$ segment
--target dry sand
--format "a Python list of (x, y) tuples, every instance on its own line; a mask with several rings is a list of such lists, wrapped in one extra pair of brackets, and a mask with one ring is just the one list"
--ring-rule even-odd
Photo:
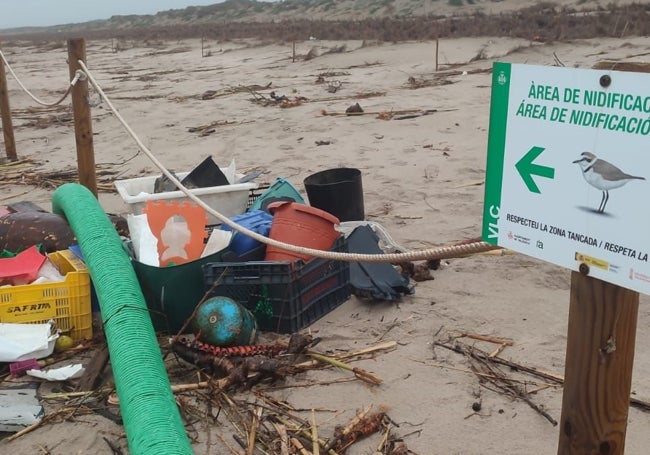
[[(130, 41), (122, 52), (111, 53), (111, 42), (88, 42), (88, 65), (121, 112), (143, 140), (170, 169), (188, 170), (209, 154), (224, 165), (234, 158), (241, 171), (258, 167), (271, 171), (264, 178), (284, 177), (303, 191), (302, 179), (316, 171), (339, 166), (357, 167), (362, 171), (367, 218), (382, 224), (400, 244), (417, 249), (480, 235), (488, 127), (491, 77), (487, 71), (494, 60), (550, 65), (558, 58), (567, 66), (588, 67), (600, 60), (650, 52), (646, 38), (603, 39), (546, 45), (517, 40), (484, 38), (440, 41), (440, 63), (469, 73), (449, 76), (447, 84), (411, 90), (407, 80), (433, 79), (435, 43), (423, 42), (361, 46), (361, 42), (347, 42), (345, 53), (323, 54), (342, 42), (298, 42), (299, 55), (317, 46), (323, 56), (291, 63), (291, 44), (257, 44), (250, 42), (208, 43), (212, 55), (202, 59), (200, 41), (166, 42), (151, 46)], [(432, 346), (437, 337), (445, 339), (451, 331), (471, 332), (510, 339), (515, 343), (501, 354), (505, 358), (560, 374), (564, 372), (570, 272), (519, 254), (502, 256), (485, 255), (445, 261), (434, 280), (418, 283), (414, 294), (397, 303), (350, 300), (311, 326), (312, 332), (323, 338), (321, 349), (357, 349), (390, 339), (398, 342), (396, 350), (356, 364), (384, 378), (384, 385), (374, 387), (355, 382), (320, 387), (285, 389), (274, 393), (301, 409), (324, 408), (337, 411), (316, 413), (322, 435), (330, 435), (335, 423), (345, 422), (368, 404), (384, 405), (411, 450), (418, 454), (556, 454), (559, 429), (524, 403), (481, 387), (463, 356)], [(103, 436), (126, 447), (122, 428), (99, 416), (82, 416), (74, 422), (47, 425), (11, 443), (0, 442), (2, 453), (112, 454)], [(48, 110), (25, 111), (34, 105), (10, 78), (9, 83), (19, 157), (43, 161), (43, 168), (53, 170), (75, 165), (74, 133), (71, 125), (55, 123), (44, 129), (23, 126), (30, 118), (50, 115)], [(66, 50), (5, 43), (3, 50), (24, 83), (43, 99), (52, 99), (65, 88), (67, 78)], [(96, 160), (124, 173), (119, 178), (158, 173), (102, 104), (92, 108)], [(638, 399), (650, 401), (649, 300), (642, 295), (632, 391)], [(251, 93), (236, 93), (210, 100), (199, 99), (204, 91), (270, 83), (277, 94), (306, 97), (309, 101), (288, 109), (251, 103)], [(627, 454), (644, 454), (650, 445), (650, 415), (631, 407), (627, 435)], [(355, 117), (323, 116), (320, 111), (341, 112), (357, 101), (367, 111), (438, 109), (434, 114), (409, 120), (380, 120), (371, 115)], [(48, 208), (51, 190), (5, 184), (2, 199), (4, 204), (27, 198)], [(555, 419), (560, 420), (562, 388), (545, 388), (531, 398)], [(108, 212), (125, 213), (129, 211), (116, 193), (102, 193), (99, 200)], [(195, 453), (230, 454), (214, 437), (208, 450), (205, 433), (199, 433)], [(325, 79), (341, 81), (341, 89), (333, 95), (315, 82), (320, 72), (345, 72)], [(203, 138), (188, 128), (216, 121), (234, 122)], [(371, 454), (379, 441), (376, 435), (348, 450), (352, 455)], [(320, 381), (341, 378), (341, 371), (312, 371), (303, 379)], [(356, 93), (385, 92), (385, 96), (355, 99)], [(481, 400), (481, 413), (472, 416), (471, 404)], [(470, 62), (481, 50), (485, 59)], [(495, 346), (476, 342), (483, 349), (492, 350)], [(315, 141), (331, 141), (331, 145), (316, 146)], [(267, 97), (271, 88), (259, 91)]]

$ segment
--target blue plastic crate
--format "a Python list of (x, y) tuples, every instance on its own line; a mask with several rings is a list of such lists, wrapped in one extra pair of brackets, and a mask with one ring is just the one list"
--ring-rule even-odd
[[(273, 219), (272, 215), (262, 210), (254, 210), (231, 218), (231, 220), (244, 227), (263, 236), (268, 236)], [(251, 251), (262, 246), (260, 242), (244, 234), (238, 232), (234, 232), (234, 236), (229, 246), (232, 251), (240, 257)], [(219, 229), (227, 231), (234, 231), (231, 227), (223, 223)]]

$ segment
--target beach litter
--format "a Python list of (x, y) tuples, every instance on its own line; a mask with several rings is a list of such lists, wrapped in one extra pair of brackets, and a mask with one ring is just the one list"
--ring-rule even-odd
[(4, 385), (0, 386), (0, 432), (17, 432), (40, 422), (44, 416), (44, 410), (37, 397), (38, 384), (34, 383), (24, 383), (16, 385)]
[(46, 370), (36, 369), (27, 370), (26, 374), (33, 377), (50, 381), (68, 381), (66, 380), (81, 378), (84, 372), (84, 367), (80, 364), (73, 364), (55, 368), (51, 368)]
[(55, 328), (53, 321), (43, 324), (29, 324), (7, 323), (0, 323), (0, 362), (4, 362), (8, 363), (25, 361), (31, 359), (39, 359), (47, 357), (54, 351), (55, 343), (59, 335)]

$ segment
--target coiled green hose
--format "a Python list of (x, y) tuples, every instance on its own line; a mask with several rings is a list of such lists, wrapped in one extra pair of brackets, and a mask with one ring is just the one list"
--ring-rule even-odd
[(130, 452), (135, 455), (192, 454), (192, 449), (186, 433), (173, 395), (152, 324), (138, 281), (121, 241), (112, 224), (97, 200), (87, 188), (74, 182), (60, 186), (54, 193), (52, 199), (53, 211), (66, 217), (77, 239), (97, 292), (114, 376)]

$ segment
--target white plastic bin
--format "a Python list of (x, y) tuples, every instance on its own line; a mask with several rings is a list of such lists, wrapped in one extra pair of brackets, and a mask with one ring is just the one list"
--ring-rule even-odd
[[(190, 189), (191, 193), (197, 196), (210, 207), (228, 217), (232, 217), (244, 213), (246, 209), (250, 190), (258, 188), (258, 184), (250, 182), (245, 183)], [(114, 181), (114, 183), (118, 192), (133, 214), (141, 214), (148, 200), (158, 201), (163, 200), (191, 201), (182, 191), (175, 191), (154, 193), (154, 186), (158, 175), (138, 178)], [(208, 213), (208, 224), (216, 224), (221, 222)], [(189, 172), (181, 172), (176, 174), (181, 181)]]

